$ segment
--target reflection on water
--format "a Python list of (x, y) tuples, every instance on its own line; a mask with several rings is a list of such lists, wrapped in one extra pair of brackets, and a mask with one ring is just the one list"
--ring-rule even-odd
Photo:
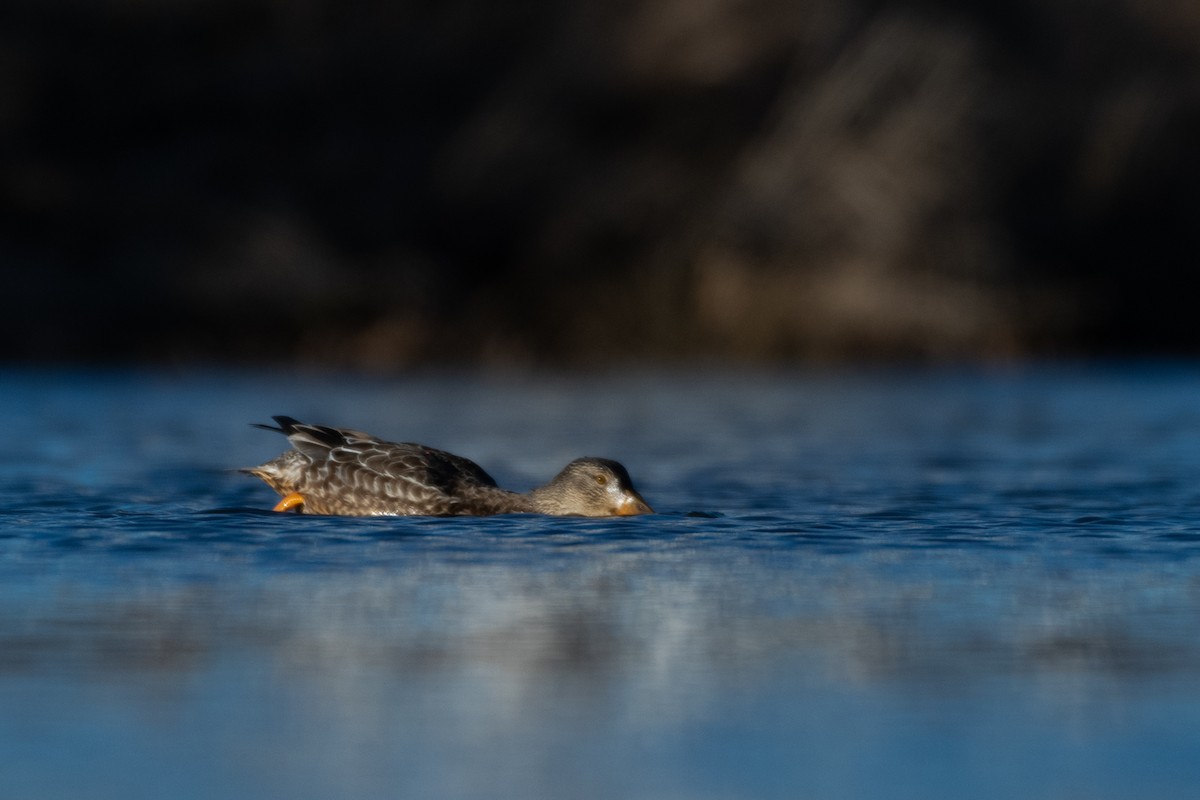
[[(1179, 399), (1200, 388), (1185, 369), (1148, 374), (1114, 369), (1059, 377), (1031, 374), (644, 377), (626, 385), (535, 381), (479, 384), (438, 376), (410, 384), (147, 378), (21, 375), (0, 404), (10, 420), (0, 461), (0, 758), (13, 797), (840, 797), (1102, 797), (1177, 796), (1200, 779), (1191, 741), (1200, 717), (1200, 579), (1194, 474), (1200, 462), (1200, 416)], [(267, 457), (277, 445), (243, 423), (287, 411), (446, 446), (476, 457), (517, 489), (535, 483), (568, 453), (597, 452), (623, 458), (661, 515), (628, 519), (350, 520), (272, 515), (262, 487), (223, 470)], [(431, 434), (408, 433), (387, 410), (398, 398)], [(285, 406), (273, 392), (302, 396), (329, 415)], [(463, 424), (442, 416), (444, 395), (458, 397)], [(140, 398), (137, 415), (122, 411), (127, 397)]]
[(669, 698), (676, 678), (689, 674), (685, 688), (691, 704), (703, 698), (704, 683), (726, 680), (726, 668), (757, 673), (799, 659), (830, 683), (974, 681), (1011, 673), (1077, 672), (1118, 678), (1200, 670), (1198, 643), (1176, 635), (1200, 621), (1200, 583), (1174, 578), (1158, 564), (1113, 575), (1030, 574), (1023, 561), (965, 575), (944, 562), (919, 575), (900, 558), (891, 565), (908, 573), (898, 580), (884, 566), (850, 570), (827, 559), (784, 552), (722, 565), (700, 558), (681, 570), (676, 555), (614, 554), (534, 574), (519, 566), (450, 561), (346, 574), (283, 574), (244, 585), (208, 581), (101, 589), (69, 583), (45, 584), (37, 596), (5, 594), (5, 628), (0, 633), (0, 671), (72, 676), (145, 670), (159, 672), (200, 670), (224, 650), (245, 648), (269, 657), (277, 668), (337, 673), (363, 665), (388, 665), (412, 675), (483, 663), (519, 682), (540, 683), (550, 674), (597, 675), (636, 667), (650, 697)]
[[(1032, 574), (1022, 558), (985, 570), (939, 556), (919, 569), (904, 555), (853, 568), (832, 557), (785, 550), (712, 559), (669, 548), (666, 553), (582, 553), (545, 569), (440, 557), (419, 558), (408, 567), (331, 573), (285, 572), (256, 578), (162, 583), (134, 574), (121, 587), (49, 582), (22, 603), (6, 591), (0, 665), (6, 747), (18, 754), (35, 797), (47, 765), (30, 746), (79, 724), (78, 745), (106, 752), (114, 768), (136, 769), (148, 747), (168, 765), (238, 755), (206, 776), (223, 793), (247, 779), (264, 791), (316, 796), (341, 786), (383, 797), (393, 785), (420, 794), (552, 796), (584, 779), (595, 796), (658, 796), (655, 786), (666, 783), (683, 796), (705, 796), (707, 781), (721, 779), (734, 794), (782, 796), (798, 788), (818, 791), (806, 769), (861, 758), (888, 761), (920, 756), (907, 737), (926, 737), (935, 749), (980, 723), (991, 730), (986, 747), (1008, 752), (1039, 736), (1065, 757), (1138, 713), (1143, 697), (1186, 700), (1166, 721), (1182, 737), (1197, 718), (1195, 679), (1200, 660), (1193, 642), (1179, 633), (1196, 629), (1197, 585), (1154, 567), (1099, 574)], [(862, 728), (898, 725), (906, 738), (862, 743)], [(999, 794), (1052, 778), (1053, 770), (1033, 767)], [(968, 759), (937, 768), (935, 778), (969, 779)], [(699, 754), (730, 747), (724, 768), (698, 759)], [(746, 778), (737, 763), (760, 760), (767, 774)], [(771, 754), (775, 736), (809, 752)], [(82, 788), (69, 773), (56, 776), (66, 794)], [(1083, 749), (1082, 763), (1113, 777)], [(836, 770), (822, 780), (848, 780)], [(1074, 739), (1063, 754), (1062, 734)]]

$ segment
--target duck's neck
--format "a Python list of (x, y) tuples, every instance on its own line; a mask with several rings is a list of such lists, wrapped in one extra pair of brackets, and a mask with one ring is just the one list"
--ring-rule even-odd
[(477, 515), (516, 513), (543, 513), (533, 499), (533, 493), (521, 494), (490, 486), (478, 486), (462, 492), (465, 505), (471, 508), (470, 514)]
[(537, 513), (560, 516), (577, 513), (569, 502), (570, 499), (560, 486), (555, 483), (551, 483), (534, 489), (527, 494), (522, 496), (531, 504), (531, 510)]

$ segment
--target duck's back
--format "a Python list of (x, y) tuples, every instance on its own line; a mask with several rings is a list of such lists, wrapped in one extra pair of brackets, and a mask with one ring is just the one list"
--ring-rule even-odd
[(493, 478), (471, 460), (419, 444), (388, 442), (356, 431), (304, 424), (287, 417), (277, 417), (280, 428), (296, 448), (251, 471), (283, 494), (295, 492), (303, 496), (305, 513), (348, 515), (475, 515), (527, 510), (525, 497), (499, 489)]

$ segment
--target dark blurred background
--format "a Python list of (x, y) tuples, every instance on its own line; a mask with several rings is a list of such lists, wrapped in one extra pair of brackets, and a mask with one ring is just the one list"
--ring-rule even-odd
[(277, 360), (387, 369), (442, 361), (524, 365), (708, 359), (732, 360), (943, 359), (1200, 351), (1195, 305), (1200, 195), (1200, 5), (1193, 0), (987, 0), (972, 3), (851, 0), (444, 0), (398, 3), (301, 0), (8, 0), (0, 6), (0, 249), (5, 270), (0, 359)]

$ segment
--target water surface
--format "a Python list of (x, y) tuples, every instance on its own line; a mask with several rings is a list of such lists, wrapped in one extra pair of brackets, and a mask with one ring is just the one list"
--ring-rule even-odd
[[(0, 382), (0, 797), (868, 798), (1123, 798), (1185, 795), (1200, 784), (1200, 488), (1200, 367), (1136, 364), (997, 370), (653, 373), (528, 377), (434, 374), (382, 380), (335, 375), (4, 370)], [(584, 453), (621, 459), (658, 515), (606, 521), (518, 516), (483, 519), (340, 519), (271, 514), (272, 493), (233, 469), (275, 456), (283, 438), (246, 425), (280, 413), (445, 448), (477, 460), (508, 488), (528, 489)]]

